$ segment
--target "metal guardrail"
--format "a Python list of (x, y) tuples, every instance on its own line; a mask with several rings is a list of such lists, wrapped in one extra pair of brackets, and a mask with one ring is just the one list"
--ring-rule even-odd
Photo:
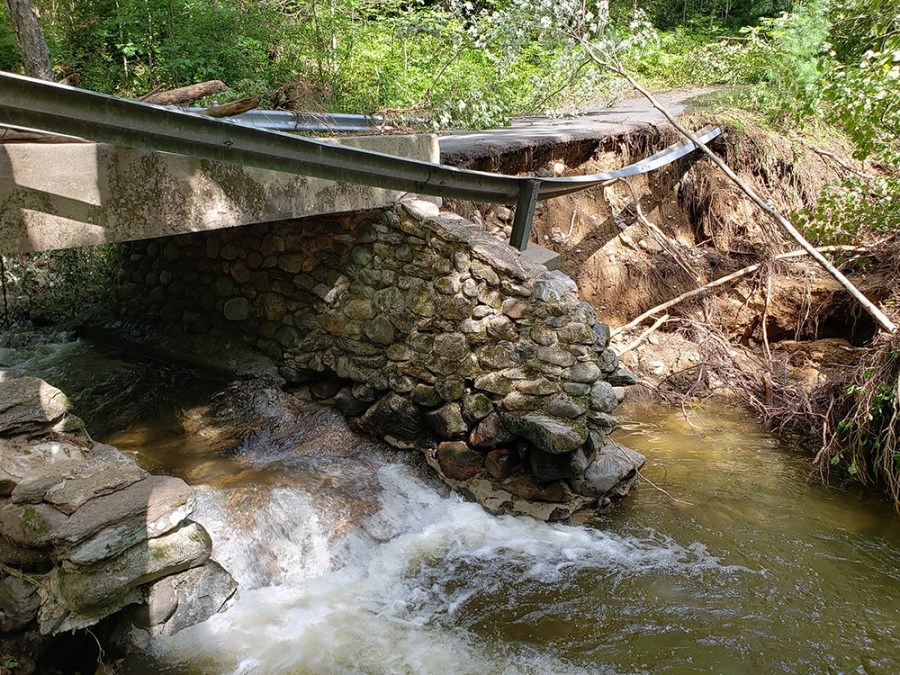
[[(219, 119), (230, 122), (265, 130), (287, 132), (312, 132), (335, 133), (374, 132), (382, 127), (384, 120), (380, 115), (371, 115), (336, 113), (296, 112), (255, 109), (241, 114)], [(172, 106), (165, 106), (167, 109), (195, 113), (199, 113), (203, 108)]]
[[(511, 244), (523, 251), (527, 244), (535, 202), (585, 189), (613, 180), (647, 173), (688, 154), (696, 148), (690, 141), (678, 143), (637, 163), (607, 173), (563, 178), (539, 178), (511, 176), (466, 170), (349, 147), (275, 131), (264, 130), (195, 114), (174, 110), (7, 73), (0, 73), (0, 122), (117, 145), (166, 152), (349, 183), (412, 193), (489, 203), (517, 204)], [(722, 133), (718, 128), (707, 127), (697, 134), (703, 144)]]

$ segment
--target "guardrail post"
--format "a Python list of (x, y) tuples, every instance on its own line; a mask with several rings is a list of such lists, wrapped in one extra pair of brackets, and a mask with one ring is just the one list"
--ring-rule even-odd
[(509, 243), (520, 251), (524, 251), (527, 247), (540, 184), (538, 180), (527, 179), (522, 181), (515, 210), (513, 225)]

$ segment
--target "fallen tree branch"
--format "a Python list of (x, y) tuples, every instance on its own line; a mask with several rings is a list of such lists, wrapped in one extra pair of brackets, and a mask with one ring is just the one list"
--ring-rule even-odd
[(153, 92), (141, 98), (141, 101), (158, 105), (184, 105), (207, 96), (224, 92), (228, 90), (228, 86), (220, 80), (211, 80), (165, 91)]
[(771, 300), (772, 290), (772, 281), (773, 269), (768, 269), (766, 275), (766, 287), (764, 303), (764, 309), (761, 321), (761, 328), (764, 351), (768, 365), (772, 359), (772, 355), (768, 337), (767, 323)]
[(818, 148), (801, 139), (801, 143), (806, 147), (822, 157), (830, 159), (846, 171), (855, 175), (863, 180), (872, 181), (876, 177), (855, 168), (832, 152)]
[(689, 506), (695, 506), (692, 503), (673, 497), (669, 492), (655, 484), (655, 483), (642, 474), (638, 469), (636, 472), (640, 479), (647, 482), (650, 486), (662, 493), (668, 497), (673, 501), (679, 503)]
[(146, 94), (142, 96), (137, 98), (138, 101), (146, 102), (149, 98), (153, 96), (162, 91), (162, 87), (163, 86), (159, 85), (154, 87), (151, 91)]
[[(647, 319), (684, 301), (701, 294), (713, 288), (723, 285), (752, 273), (761, 268), (764, 263), (757, 263), (715, 280), (705, 285), (682, 294), (645, 312), (628, 323), (611, 331), (611, 338), (638, 325)], [(845, 251), (855, 251), (866, 250), (862, 247), (837, 245), (835, 246), (822, 247), (816, 252)], [(799, 250), (773, 256), (774, 261), (804, 256), (808, 253), (804, 250)]]
[(611, 62), (598, 55), (589, 41), (579, 34), (572, 35), (579, 42), (593, 61), (598, 65), (622, 77), (633, 87), (684, 136), (695, 144), (695, 147), (705, 154), (756, 206), (773, 220), (814, 259), (858, 301), (886, 332), (895, 333), (898, 327), (833, 265), (770, 203), (765, 202), (751, 187), (737, 176), (732, 169), (677, 120), (675, 116), (646, 89), (639, 84), (622, 66)]
[(199, 114), (215, 118), (222, 118), (229, 117), (245, 113), (258, 107), (260, 103), (260, 97), (252, 97), (238, 100), (208, 108), (199, 112)]
[(670, 316), (666, 314), (656, 320), (652, 326), (646, 330), (637, 338), (622, 349), (617, 351), (617, 356), (620, 357), (624, 354), (634, 349), (638, 346), (664, 323), (669, 320)]

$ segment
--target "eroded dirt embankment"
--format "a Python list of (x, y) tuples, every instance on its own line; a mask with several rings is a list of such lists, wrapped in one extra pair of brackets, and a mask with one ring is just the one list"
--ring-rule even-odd
[[(806, 257), (778, 258), (796, 249), (710, 161), (696, 153), (652, 174), (539, 203), (531, 238), (560, 254), (561, 269), (576, 280), (582, 295), (610, 325), (623, 327), (647, 311), (720, 279), (723, 283), (658, 312), (617, 334), (614, 346), (624, 365), (639, 375), (640, 385), (628, 395), (682, 400), (721, 396), (751, 403), (771, 425), (819, 449), (848, 405), (845, 389), (871, 357), (876, 325), (832, 278)], [(827, 184), (837, 184), (846, 177), (849, 152), (843, 147), (817, 148), (753, 128), (740, 131), (728, 126), (712, 147), (747, 182), (785, 214), (794, 215), (815, 207)], [(596, 173), (639, 160), (679, 139), (672, 128), (650, 126), (590, 142), (584, 141), (485, 158), (478, 168), (542, 175), (571, 175)], [(873, 301), (882, 302), (895, 292), (891, 259), (874, 249), (854, 249), (860, 242), (847, 239), (847, 244), (830, 252), (848, 275)], [(501, 236), (509, 232), (511, 213), (503, 208), (459, 202), (451, 207)]]

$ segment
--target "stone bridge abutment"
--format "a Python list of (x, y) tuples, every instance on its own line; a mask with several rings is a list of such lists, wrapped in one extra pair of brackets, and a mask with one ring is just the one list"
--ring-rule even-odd
[(496, 512), (524, 512), (546, 519), (565, 519), (578, 509), (629, 489), (644, 458), (605, 439), (617, 423), (612, 414), (619, 401), (616, 387), (634, 383), (608, 346), (609, 330), (578, 297), (574, 282), (561, 273), (547, 270), (458, 216), (442, 213), (431, 203), (411, 200), (390, 208), (339, 216), (317, 217), (188, 234), (127, 244), (118, 294), (125, 314), (159, 317), (166, 329), (190, 334), (231, 333), (274, 360), (287, 383), (321, 382), (312, 391), (332, 401), (361, 428), (402, 449), (419, 449), (446, 481)]

